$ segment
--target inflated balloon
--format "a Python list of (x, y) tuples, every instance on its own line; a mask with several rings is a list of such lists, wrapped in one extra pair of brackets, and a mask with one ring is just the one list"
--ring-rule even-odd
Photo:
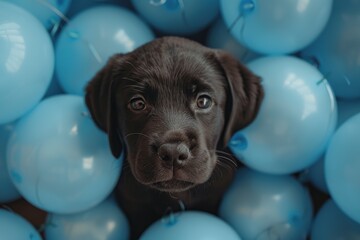
[(346, 121), (336, 132), (332, 138), (326, 153), (325, 162), (325, 175), (331, 196), (343, 212), (344, 212), (351, 218), (360, 223), (360, 175), (360, 150), (359, 146), (360, 140), (360, 114), (357, 114)]
[(32, 225), (20, 216), (14, 213), (1, 209), (0, 210), (0, 235), (3, 239), (12, 240), (18, 240), (23, 239), (23, 240), (27, 239), (32, 240), (41, 240), (40, 234), (38, 233)]
[(336, 125), (337, 113), (335, 100), (331, 89), (326, 80), (317, 69), (304, 61), (291, 56), (278, 56), (261, 58), (249, 63), (248, 67), (256, 74), (262, 78), (262, 84), (264, 88), (265, 96), (256, 119), (250, 125), (234, 134), (229, 143), (229, 147), (235, 155), (248, 166), (257, 170), (264, 172), (278, 174), (289, 174), (307, 168), (320, 158), (324, 151)]
[(110, 56), (116, 53), (125, 53), (133, 50), (143, 44), (152, 40), (154, 36), (151, 30), (141, 19), (131, 12), (125, 9), (111, 5), (108, 5), (91, 8), (84, 11), (79, 14), (67, 24), (60, 34), (56, 44), (56, 74), (62, 87), (65, 92), (79, 95), (83, 95), (85, 86), (88, 82), (105, 64)]
[(154, 223), (144, 232), (140, 238), (140, 240), (179, 240), (186, 240), (190, 239), (203, 240), (241, 240), (240, 236), (227, 224), (219, 218), (204, 212), (190, 211), (180, 212), (181, 213), (170, 214), (169, 216), (159, 220)]
[(46, 30), (38, 20), (31, 14), (19, 7), (9, 3), (0, 1), (0, 83), (0, 124), (8, 123), (20, 117), (34, 107), (42, 98), (51, 80), (54, 68), (54, 54), (52, 42)]
[(221, 12), (227, 26), (236, 39), (246, 46), (255, 51), (267, 54), (282, 54), (295, 52), (303, 48), (312, 42), (320, 33), (325, 26), (329, 18), (332, 6), (332, 0), (321, 0), (313, 1), (295, 0), (291, 1), (285, 0), (220, 0), (221, 6)]
[(112, 4), (124, 7), (131, 8), (131, 4), (130, 0), (73, 0), (71, 3), (68, 11), (67, 14), (68, 17), (72, 17), (77, 14), (89, 8), (105, 4)]
[(132, 0), (133, 5), (140, 15), (155, 28), (161, 31), (169, 34), (184, 35), (195, 33), (203, 29), (213, 21), (218, 16), (219, 8), (219, 0), (199, 0), (195, 1), (191, 0)]
[(102, 239), (111, 240), (111, 239), (118, 240), (129, 240), (129, 227), (128, 222), (124, 214), (118, 206), (114, 199), (110, 198), (101, 203), (93, 208), (83, 212), (75, 214), (68, 214), (64, 215), (56, 214), (50, 214), (49, 213), (45, 230), (45, 235), (47, 240), (81, 240), (79, 239), (94, 240)]
[(354, 0), (345, 1), (335, 0), (333, 10), (329, 22), (321, 34), (309, 47), (302, 51), (301, 56), (305, 59), (316, 63), (321, 71), (325, 74), (337, 97), (350, 99), (359, 98), (360, 94), (360, 33), (359, 29), (360, 21), (360, 1)]
[(8, 140), (8, 139), (14, 128), (14, 123), (10, 123), (8, 124), (0, 125), (0, 203), (9, 202), (17, 199), (20, 198), (20, 195), (16, 188), (12, 182), (8, 173), (6, 159), (6, 148)]
[(56, 213), (73, 213), (86, 210), (100, 203), (112, 192), (119, 177), (122, 163), (122, 156), (119, 161), (113, 157), (109, 148), (106, 135), (95, 126), (80, 96), (58, 95), (44, 100), (31, 112), (21, 119), (16, 126), (9, 140), (7, 150), (7, 160), (10, 176), (22, 196), (34, 205), (46, 211)]
[(256, 58), (260, 57), (260, 55), (245, 47), (238, 42), (227, 30), (225, 25), (220, 18), (210, 29), (207, 36), (207, 46), (214, 48), (222, 49), (230, 53), (240, 61), (244, 62), (248, 62)]
[(227, 222), (245, 239), (305, 239), (310, 227), (312, 216), (312, 205), (310, 196), (307, 190), (298, 182), (290, 176), (280, 176), (260, 173), (247, 169), (242, 169), (238, 171), (234, 181), (225, 194), (220, 206), (219, 216)]
[(66, 15), (67, 10), (72, 0), (4, 0), (13, 3), (23, 8), (28, 11), (32, 14), (48, 29), (49, 29), (55, 25), (59, 25), (63, 16)]
[(336, 205), (332, 200), (328, 200), (322, 207), (314, 220), (311, 233), (311, 240), (337, 239), (356, 240), (360, 239), (360, 224), (354, 221), (344, 214)]
[[(360, 100), (337, 100), (338, 114), (337, 128), (338, 127), (339, 127), (348, 119), (358, 113), (360, 113)], [(325, 178), (324, 163), (324, 157), (320, 157), (322, 158), (315, 163), (315, 164), (310, 167), (307, 173), (309, 177), (310, 182), (316, 187), (326, 193), (329, 193)]]

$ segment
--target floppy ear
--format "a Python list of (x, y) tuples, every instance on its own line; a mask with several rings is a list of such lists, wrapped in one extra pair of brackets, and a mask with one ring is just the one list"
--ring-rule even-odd
[(107, 133), (110, 146), (113, 155), (117, 158), (120, 156), (122, 149), (122, 140), (118, 131), (117, 124), (117, 115), (116, 104), (114, 100), (114, 91), (116, 88), (116, 81), (113, 77), (113, 68), (115, 63), (119, 64), (119, 59), (124, 55), (118, 54), (110, 58), (106, 65), (101, 69), (89, 83), (86, 88), (85, 101), (87, 106), (94, 121), (98, 127)]
[(264, 95), (263, 89), (261, 85), (261, 79), (253, 73), (245, 66), (239, 62), (229, 54), (223, 51), (215, 50), (216, 59), (227, 82), (228, 88), (225, 113), (225, 125), (222, 136), (223, 136), (223, 146), (225, 146), (235, 132), (245, 127), (253, 121), (257, 114)]

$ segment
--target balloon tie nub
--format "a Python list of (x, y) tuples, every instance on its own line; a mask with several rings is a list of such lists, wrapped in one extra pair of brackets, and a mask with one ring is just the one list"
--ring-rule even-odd
[(243, 24), (242, 24), (241, 28), (241, 32), (245, 31), (244, 30), (245, 24), (245, 17), (253, 12), (255, 8), (255, 2), (252, 0), (241, 0), (239, 8), (239, 13), (238, 15), (228, 28), (228, 32), (229, 32), (233, 29), (240, 19), (244, 18)]
[(173, 209), (170, 207), (167, 208), (163, 217), (161, 221), (162, 221), (163, 224), (168, 227), (174, 226), (177, 222), (178, 221), (178, 217), (181, 213), (185, 211), (185, 207), (184, 203), (180, 200), (179, 199), (178, 203), (180, 207), (181, 212), (174, 213)]

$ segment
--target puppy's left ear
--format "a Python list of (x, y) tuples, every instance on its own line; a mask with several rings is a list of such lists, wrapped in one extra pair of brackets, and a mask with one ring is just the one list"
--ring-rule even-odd
[(118, 118), (116, 109), (116, 105), (114, 101), (114, 97), (116, 88), (116, 80), (113, 76), (113, 70), (115, 66), (120, 64), (120, 60), (123, 58), (123, 54), (117, 54), (110, 58), (106, 65), (97, 73), (89, 83), (86, 88), (85, 101), (88, 108), (95, 123), (99, 128), (107, 133), (110, 146), (113, 155), (117, 158), (121, 155), (122, 149), (122, 140), (119, 134), (117, 124), (118, 124), (117, 120)]
[(225, 113), (225, 126), (223, 132), (223, 146), (226, 147), (228, 142), (234, 133), (250, 124), (255, 118), (257, 114), (264, 95), (263, 89), (261, 85), (261, 79), (253, 73), (246, 67), (229, 54), (220, 50), (215, 50), (215, 57), (217, 62), (220, 67), (228, 86)]

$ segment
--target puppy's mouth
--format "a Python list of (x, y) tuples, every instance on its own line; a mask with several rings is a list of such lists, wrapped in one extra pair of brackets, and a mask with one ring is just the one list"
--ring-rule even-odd
[(156, 182), (151, 184), (152, 187), (160, 191), (167, 192), (182, 192), (187, 190), (191, 188), (196, 184), (192, 182), (191, 182), (174, 179), (171, 179), (171, 180)]

